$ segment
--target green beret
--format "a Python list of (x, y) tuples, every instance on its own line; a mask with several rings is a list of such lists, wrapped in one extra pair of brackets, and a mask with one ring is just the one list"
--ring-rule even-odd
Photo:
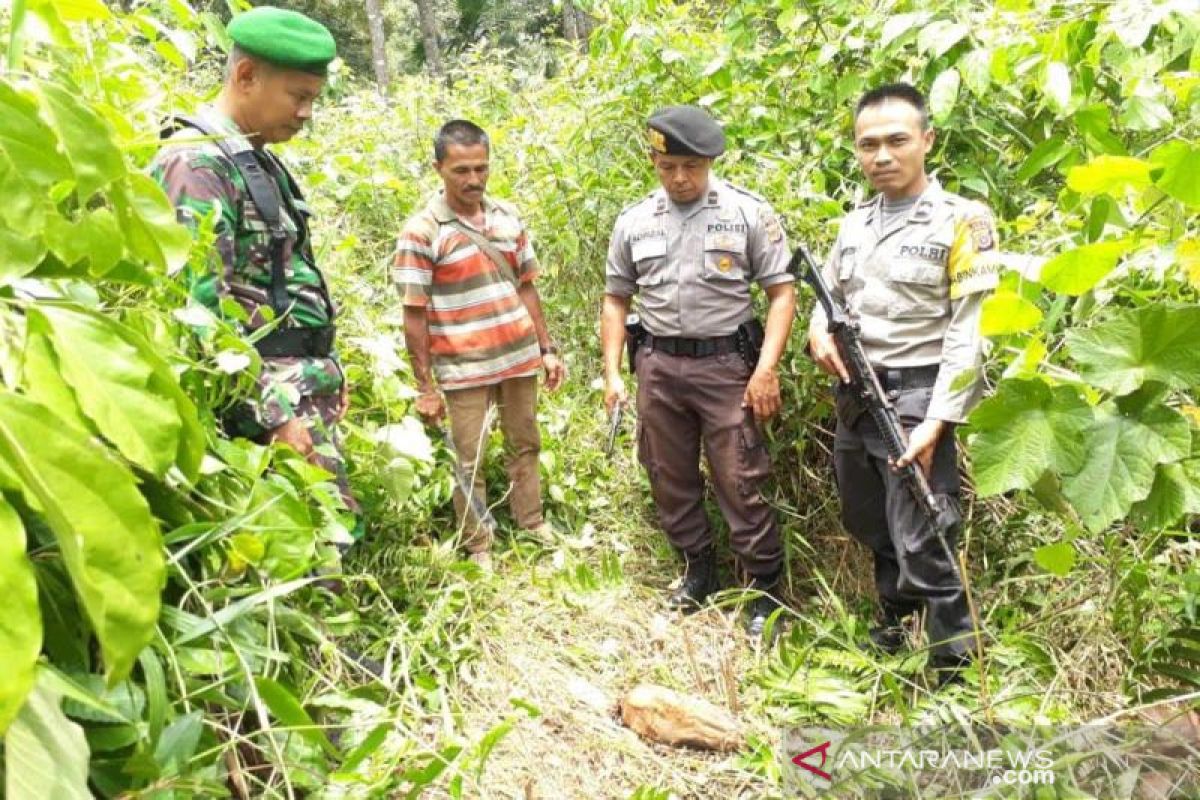
[(325, 26), (305, 15), (294, 11), (268, 6), (260, 6), (235, 16), (228, 25), (227, 32), (235, 44), (245, 52), (277, 66), (324, 75), (328, 65), (336, 56), (336, 44), (332, 35)]
[(704, 110), (695, 106), (674, 106), (661, 109), (653, 114), (648, 121), (650, 146), (654, 151), (667, 155), (696, 156), (715, 158), (725, 151), (725, 135), (719, 124)]

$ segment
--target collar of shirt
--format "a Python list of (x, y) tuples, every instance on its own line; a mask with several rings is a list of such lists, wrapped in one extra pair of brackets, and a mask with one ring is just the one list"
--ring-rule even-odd
[[(460, 217), (448, 204), (445, 198), (444, 191), (439, 191), (430, 203), (430, 209), (436, 221), (440, 224), (446, 224), (457, 220), (470, 226), (470, 223)], [(497, 207), (495, 203), (485, 194), (481, 200), (481, 206), (485, 216), (485, 228), (486, 221)]]
[[(903, 224), (896, 223), (892, 227), (896, 229), (913, 224), (927, 224), (932, 220), (934, 210), (941, 200), (945, 192), (937, 178), (930, 176), (928, 185), (918, 198)], [(870, 227), (877, 223), (882, 224), (882, 210), (883, 194), (878, 194), (869, 201), (864, 206), (867, 211), (865, 222)]]
[(681, 210), (679, 206), (670, 201), (665, 189), (661, 187), (651, 196), (655, 201), (654, 215), (666, 214), (669, 210), (680, 211), (683, 218), (689, 218), (702, 209), (715, 208), (720, 207), (721, 194), (725, 187), (725, 182), (713, 175), (710, 175), (704, 197), (686, 206), (686, 210)]
[[(944, 192), (941, 182), (931, 176), (929, 183), (913, 205), (905, 224), (923, 223), (931, 221), (933, 208), (941, 201)], [(871, 224), (882, 216), (883, 194), (877, 194), (862, 206), (866, 209), (866, 224)]]

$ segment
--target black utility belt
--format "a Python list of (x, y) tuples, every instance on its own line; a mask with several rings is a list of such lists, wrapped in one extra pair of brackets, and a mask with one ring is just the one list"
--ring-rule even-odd
[(326, 358), (332, 355), (336, 331), (336, 325), (275, 329), (254, 343), (255, 348), (262, 357), (301, 357)]
[(940, 369), (940, 364), (901, 368), (876, 368), (875, 372), (883, 389), (887, 391), (899, 391), (930, 387), (936, 384)]
[(673, 355), (694, 358), (699, 358), (738, 352), (738, 335), (735, 333), (728, 336), (702, 339), (679, 337), (662, 337), (647, 335), (645, 345), (648, 349)]

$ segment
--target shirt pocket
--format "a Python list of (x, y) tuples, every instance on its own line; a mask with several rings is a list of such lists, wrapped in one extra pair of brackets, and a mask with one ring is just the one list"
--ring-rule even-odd
[(646, 287), (663, 284), (667, 279), (667, 243), (665, 238), (660, 237), (644, 238), (636, 242), (631, 247), (631, 259), (634, 263), (637, 275), (636, 280), (637, 286)]
[(747, 265), (746, 249), (747, 243), (745, 234), (716, 233), (704, 235), (704, 267), (702, 275), (703, 279), (711, 281), (745, 281)]
[(914, 318), (938, 318), (948, 314), (948, 280), (945, 266), (938, 264), (900, 261), (891, 265), (888, 271), (888, 317), (893, 319)]

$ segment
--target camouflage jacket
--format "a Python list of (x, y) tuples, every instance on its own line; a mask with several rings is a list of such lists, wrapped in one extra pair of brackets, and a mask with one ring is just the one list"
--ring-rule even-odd
[[(203, 220), (211, 217), (216, 243), (206, 270), (189, 270), (184, 274), (191, 296), (217, 314), (223, 316), (222, 301), (233, 300), (245, 311), (244, 329), (251, 333), (269, 320), (271, 272), (270, 233), (249, 195), (242, 174), (219, 147), (193, 128), (183, 128), (166, 141), (149, 168), (151, 175), (159, 182), (176, 208), (179, 221), (197, 233)], [(336, 358), (266, 357), (259, 380), (261, 395), (250, 403), (256, 423), (267, 430), (291, 419), (300, 396), (338, 393), (343, 377)], [(288, 235), (284, 251), (288, 295), (292, 306), (280, 327), (331, 325), (337, 312), (312, 256), (310, 242), (300, 240), (300, 232), (287, 203), (281, 205), (284, 225)], [(210, 107), (198, 114), (213, 128), (229, 132), (224, 144), (235, 152), (253, 147), (234, 122)], [(283, 175), (275, 175), (281, 193), (288, 193), (295, 211), (308, 217), (308, 208), (302, 199), (291, 194)]]

